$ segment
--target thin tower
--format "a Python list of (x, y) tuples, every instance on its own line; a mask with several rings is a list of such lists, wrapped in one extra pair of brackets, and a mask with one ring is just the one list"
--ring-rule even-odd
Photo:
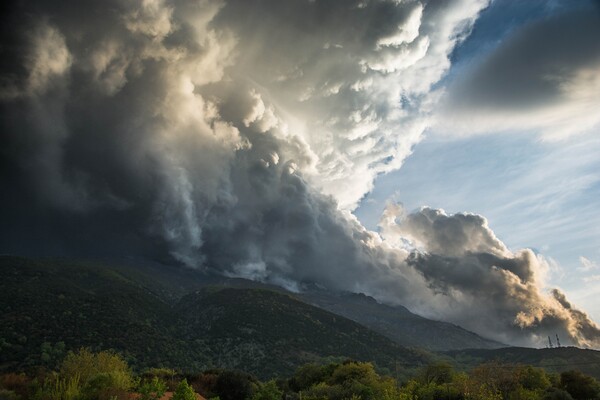
[(557, 347), (559, 347), (560, 349), (561, 346), (558, 334), (556, 334)]
[(551, 340), (551, 338), (552, 337), (548, 336), (549, 348), (553, 348), (553, 344)]

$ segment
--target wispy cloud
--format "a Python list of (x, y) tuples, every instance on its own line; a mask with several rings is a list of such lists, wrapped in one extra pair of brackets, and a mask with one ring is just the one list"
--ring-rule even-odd
[(583, 278), (584, 282), (588, 283), (592, 282), (596, 282), (600, 281), (600, 275), (593, 275), (591, 276), (585, 277)]
[(588, 272), (599, 269), (600, 268), (596, 262), (592, 261), (585, 257), (581, 256), (580, 255), (579, 259), (581, 266), (577, 268), (580, 271), (584, 272)]

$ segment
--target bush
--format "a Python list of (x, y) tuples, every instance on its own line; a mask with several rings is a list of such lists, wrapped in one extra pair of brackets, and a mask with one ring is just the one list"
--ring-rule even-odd
[(196, 400), (196, 395), (194, 391), (191, 386), (189, 386), (186, 379), (183, 379), (178, 385), (174, 394), (171, 400)]
[(165, 382), (154, 376), (151, 380), (147, 380), (142, 383), (138, 388), (138, 392), (140, 393), (140, 400), (157, 400), (161, 398), (165, 394), (167, 387)]
[[(113, 388), (128, 390), (134, 386), (134, 381), (130, 370), (126, 362), (118, 355), (109, 351), (104, 351), (97, 353), (92, 353), (88, 349), (82, 348), (76, 353), (70, 352), (61, 364), (60, 375), (66, 378), (78, 376), (83, 386), (87, 385), (90, 380), (94, 379), (106, 382), (111, 384)], [(97, 377), (102, 374), (111, 376)]]

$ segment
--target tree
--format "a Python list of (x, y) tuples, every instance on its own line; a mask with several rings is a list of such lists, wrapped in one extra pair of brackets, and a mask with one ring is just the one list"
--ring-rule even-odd
[(291, 389), (297, 392), (307, 389), (320, 382), (323, 382), (329, 378), (337, 366), (334, 363), (327, 366), (322, 366), (310, 363), (302, 366), (297, 369), (293, 377), (289, 380), (288, 384)]
[(192, 387), (188, 384), (186, 379), (183, 379), (178, 385), (174, 394), (171, 400), (196, 400), (196, 395)]
[(253, 388), (253, 377), (245, 373), (238, 371), (223, 371), (218, 378), (215, 387), (215, 391), (221, 400), (242, 400), (250, 398), (252, 396)]
[(470, 374), (471, 390), (478, 391), (482, 393), (487, 393), (482, 397), (497, 396), (503, 399), (508, 399), (510, 393), (515, 392), (520, 386), (518, 379), (518, 366), (510, 364), (504, 364), (497, 361), (492, 361), (481, 364), (473, 369)]
[(572, 370), (561, 373), (561, 388), (569, 393), (575, 400), (584, 399), (595, 399), (600, 397), (600, 386), (594, 378), (575, 370)]
[(419, 375), (420, 380), (425, 384), (434, 383), (438, 385), (452, 382), (453, 372), (453, 367), (449, 363), (445, 362), (437, 362), (439, 363), (432, 364), (422, 369)]
[(567, 392), (563, 390), (556, 388), (550, 388), (546, 390), (541, 398), (543, 400), (573, 400), (572, 396)]
[(132, 387), (134, 382), (131, 371), (128, 365), (119, 355), (109, 351), (104, 351), (97, 353), (93, 353), (87, 349), (83, 348), (76, 353), (70, 352), (64, 360), (60, 369), (60, 375), (64, 377), (71, 377), (78, 376), (82, 385), (86, 385), (90, 380), (101, 374), (108, 374), (113, 385), (124, 390), (128, 390)]
[[(71, 386), (76, 380), (78, 390), (86, 399), (97, 399), (126, 397), (127, 391), (131, 389), (134, 385), (134, 380), (131, 372), (126, 362), (118, 355), (112, 352), (104, 351), (97, 353), (93, 353), (87, 349), (82, 348), (76, 353), (70, 352), (63, 362), (60, 369), (60, 379)], [(73, 392), (76, 388), (71, 388), (69, 392)]]
[(283, 393), (278, 387), (275, 380), (271, 380), (259, 386), (252, 397), (252, 400), (281, 400)]
[(551, 383), (549, 378), (547, 374), (543, 369), (530, 366), (520, 366), (517, 370), (518, 381), (524, 389), (541, 392), (550, 387)]
[(145, 381), (139, 386), (138, 391), (140, 394), (140, 400), (157, 400), (161, 398), (165, 394), (167, 387), (164, 381), (161, 380), (155, 376), (150, 380)]

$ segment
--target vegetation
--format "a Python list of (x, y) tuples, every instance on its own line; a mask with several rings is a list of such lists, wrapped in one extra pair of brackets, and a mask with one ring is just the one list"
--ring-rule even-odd
[[(168, 393), (179, 399), (193, 399), (198, 393), (207, 399), (230, 400), (321, 400), (326, 399), (353, 400), (500, 399), (504, 400), (599, 399), (600, 352), (573, 348), (537, 349), (508, 348), (489, 350), (463, 350), (436, 354), (403, 346), (351, 320), (311, 305), (288, 293), (261, 288), (206, 286), (199, 291), (188, 274), (166, 277), (167, 287), (130, 270), (87, 264), (0, 257), (0, 400), (158, 400)], [(392, 309), (379, 313), (370, 299), (353, 300), (367, 304), (375, 317), (382, 318)]]
[(403, 306), (391, 306), (378, 303), (374, 298), (361, 294), (348, 293), (334, 294), (328, 291), (315, 289), (298, 295), (304, 300), (319, 307), (357, 322), (391, 339), (397, 343), (409, 347), (421, 347), (437, 351), (444, 351), (475, 348), (482, 349), (493, 349), (505, 347), (507, 345), (490, 340), (450, 323), (430, 320), (412, 313)]
[[(395, 369), (397, 363), (418, 367), (429, 362), (433, 356), (427, 352), (405, 348), (357, 323), (305, 303), (287, 294), (261, 289), (243, 289), (212, 287), (190, 293), (178, 299), (168, 296), (144, 279), (103, 266), (55, 261), (35, 261), (13, 257), (0, 257), (0, 371), (25, 371), (37, 366), (53, 369), (68, 351), (86, 347), (94, 351), (110, 349), (120, 352), (130, 365), (138, 371), (153, 367), (198, 371), (214, 368), (243, 369), (262, 378), (268, 378), (292, 373), (298, 366), (308, 362), (322, 362), (352, 358), (365, 361), (374, 361), (380, 368)], [(402, 372), (410, 374), (410, 367)]]
[(113, 352), (94, 353), (85, 348), (67, 355), (56, 370), (48, 371), (41, 367), (32, 375), (9, 373), (0, 376), (0, 400), (157, 400), (165, 394), (169, 384), (175, 388), (171, 400), (198, 400), (198, 395), (215, 400), (401, 400), (550, 400), (562, 399), (571, 400), (600, 399), (600, 384), (593, 378), (575, 370), (567, 371), (560, 374), (549, 374), (542, 369), (529, 366), (493, 362), (483, 364), (467, 372), (457, 372), (447, 363), (435, 363), (424, 367), (406, 381), (399, 381), (393, 377), (379, 374), (371, 363), (354, 361), (324, 364), (306, 364), (300, 367), (288, 378), (262, 382), (250, 374), (235, 370), (211, 370), (189, 375), (154, 368), (136, 376), (121, 356)]
[(196, 400), (196, 395), (192, 387), (188, 384), (186, 379), (183, 379), (178, 385), (176, 390), (173, 395), (172, 400)]
[(500, 349), (490, 350), (477, 349), (454, 351), (442, 353), (455, 365), (463, 369), (471, 369), (483, 363), (494, 361), (517, 364), (530, 365), (541, 368), (549, 372), (556, 373), (561, 373), (576, 368), (586, 374), (592, 376), (597, 379), (600, 379), (600, 352), (595, 350), (572, 347), (567, 347), (540, 349), (516, 347), (508, 347)]

